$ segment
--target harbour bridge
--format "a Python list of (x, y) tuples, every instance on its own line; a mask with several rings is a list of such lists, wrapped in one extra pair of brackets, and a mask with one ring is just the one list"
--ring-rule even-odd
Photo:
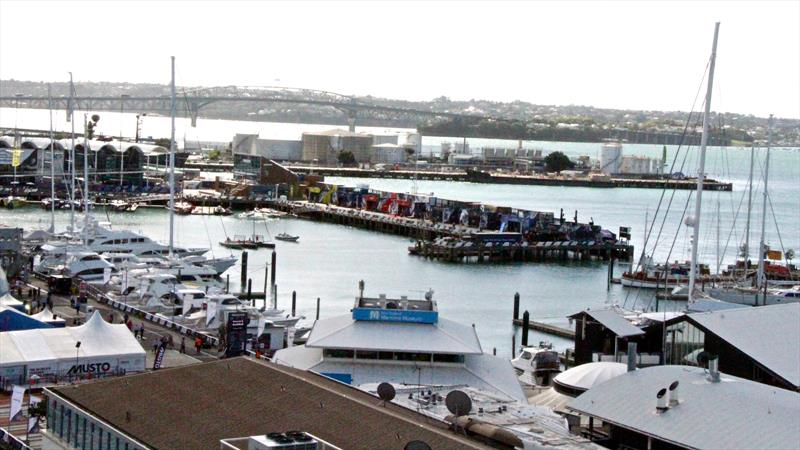
[[(350, 131), (354, 131), (358, 118), (391, 116), (395, 118), (411, 120), (419, 120), (433, 117), (487, 119), (509, 121), (514, 120), (486, 115), (427, 109), (418, 109), (386, 105), (353, 96), (312, 89), (260, 86), (222, 86), (217, 87), (183, 90), (177, 94), (177, 112), (190, 118), (192, 126), (196, 126), (196, 121), (201, 108), (213, 103), (224, 102), (246, 102), (254, 104), (300, 104), (332, 107), (346, 115)], [(93, 96), (36, 96), (17, 94), (13, 96), (0, 96), (0, 107), (20, 107), (38, 109), (48, 109), (52, 103), (52, 108), (68, 110), (72, 107), (77, 110), (88, 111), (98, 110), (111, 111), (148, 111), (169, 112), (171, 108), (170, 95), (130, 95), (126, 94)]]

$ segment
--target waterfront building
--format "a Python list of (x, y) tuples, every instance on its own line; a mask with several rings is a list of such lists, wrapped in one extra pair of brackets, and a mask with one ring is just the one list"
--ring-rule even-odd
[(231, 145), (232, 151), (234, 155), (240, 155), (259, 156), (268, 160), (283, 161), (299, 161), (302, 157), (302, 142), (298, 140), (262, 139), (256, 134), (236, 134), (233, 139)]
[(435, 301), (429, 298), (416, 300), (406, 298), (390, 299), (382, 295), (377, 298), (357, 297), (352, 313), (316, 321), (305, 345), (279, 350), (274, 357), (275, 362), (300, 369), (313, 371), (354, 386), (385, 382), (403, 385), (430, 386), (470, 386), (507, 399), (527, 403), (513, 368), (508, 360), (484, 353), (474, 328), (440, 317)]
[[(720, 448), (731, 449), (785, 449), (797, 447), (800, 424), (800, 394), (727, 374), (718, 372), (712, 363), (709, 370), (684, 366), (659, 366), (630, 371), (595, 386), (568, 404), (566, 409), (590, 417), (594, 423), (601, 420), (604, 425), (598, 428), (591, 426), (587, 434), (594, 436), (595, 441), (609, 448), (630, 448), (659, 450)], [(785, 356), (796, 364), (796, 354)]]
[(99, 312), (95, 312), (85, 324), (74, 327), (33, 329), (0, 333), (0, 388), (6, 389), (15, 384), (26, 384), (35, 375), (40, 385), (49, 385), (89, 378), (101, 378), (145, 371), (145, 351), (125, 324), (108, 324), (101, 316)]
[(720, 370), (731, 375), (795, 391), (800, 391), (800, 365), (797, 360), (800, 353), (800, 302), (776, 305), (740, 308), (683, 315), (667, 322), (665, 338), (668, 364), (697, 364), (699, 352), (718, 356)]
[(338, 164), (338, 155), (342, 152), (349, 151), (353, 154), (357, 163), (368, 163), (370, 159), (370, 150), (373, 144), (373, 136), (369, 134), (359, 133), (338, 129), (333, 129), (328, 131), (316, 132), (306, 132), (302, 134), (302, 161), (315, 162), (321, 166)]
[(23, 262), (22, 258), (21, 247), (23, 232), (23, 228), (0, 226), (0, 265), (5, 273), (13, 277), (18, 273), (21, 268)]
[(380, 400), (374, 396), (319, 375), (249, 358), (240, 357), (168, 369), (99, 382), (45, 389), (48, 405), (47, 430), (43, 438), (68, 449), (89, 448), (140, 450), (152, 448), (199, 449), (221, 448), (220, 441), (245, 436), (260, 436), (297, 430), (307, 433), (335, 447), (346, 449), (377, 448), (403, 450), (410, 441), (421, 441), (436, 449), (465, 448), (490, 448), (481, 443), (449, 430), (447, 424), (429, 418), (412, 410)]
[(394, 143), (382, 143), (380, 144), (376, 144), (371, 147), (370, 160), (370, 164), (392, 164), (390, 165), (399, 164), (405, 162), (407, 158), (406, 148), (403, 147)]

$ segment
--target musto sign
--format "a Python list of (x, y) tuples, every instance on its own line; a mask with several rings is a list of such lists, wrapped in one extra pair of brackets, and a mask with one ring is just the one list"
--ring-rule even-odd
[(76, 364), (70, 367), (67, 373), (68, 375), (85, 374), (89, 374), (106, 373), (111, 370), (111, 364), (107, 362), (100, 363), (92, 363)]

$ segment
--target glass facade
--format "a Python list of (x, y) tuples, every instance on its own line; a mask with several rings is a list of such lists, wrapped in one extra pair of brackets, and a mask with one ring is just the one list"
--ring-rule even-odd
[(705, 336), (704, 332), (689, 322), (685, 320), (678, 323), (668, 326), (666, 330), (666, 349), (667, 359), (666, 364), (679, 365), (697, 365), (697, 354), (701, 352), (705, 344)]
[(50, 437), (58, 441), (67, 448), (86, 450), (139, 450), (144, 448), (99, 420), (81, 412), (77, 408), (55, 396), (51, 397), (48, 392), (48, 400), (47, 427)]
[(438, 354), (426, 353), (404, 352), (378, 351), (334, 349), (323, 349), (323, 358), (358, 359), (356, 360), (363, 360), (398, 361), (413, 362), (464, 364), (464, 355), (458, 354)]

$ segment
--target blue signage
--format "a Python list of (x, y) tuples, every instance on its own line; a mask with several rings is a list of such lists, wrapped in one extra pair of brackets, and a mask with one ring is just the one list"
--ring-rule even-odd
[(352, 384), (352, 375), (345, 373), (339, 373), (321, 372), (321, 376), (322, 375), (340, 382), (347, 384)]
[(352, 311), (353, 320), (366, 321), (401, 322), (402, 323), (416, 323), (435, 324), (438, 320), (438, 312), (426, 310), (397, 310), (366, 308), (354, 308)]

